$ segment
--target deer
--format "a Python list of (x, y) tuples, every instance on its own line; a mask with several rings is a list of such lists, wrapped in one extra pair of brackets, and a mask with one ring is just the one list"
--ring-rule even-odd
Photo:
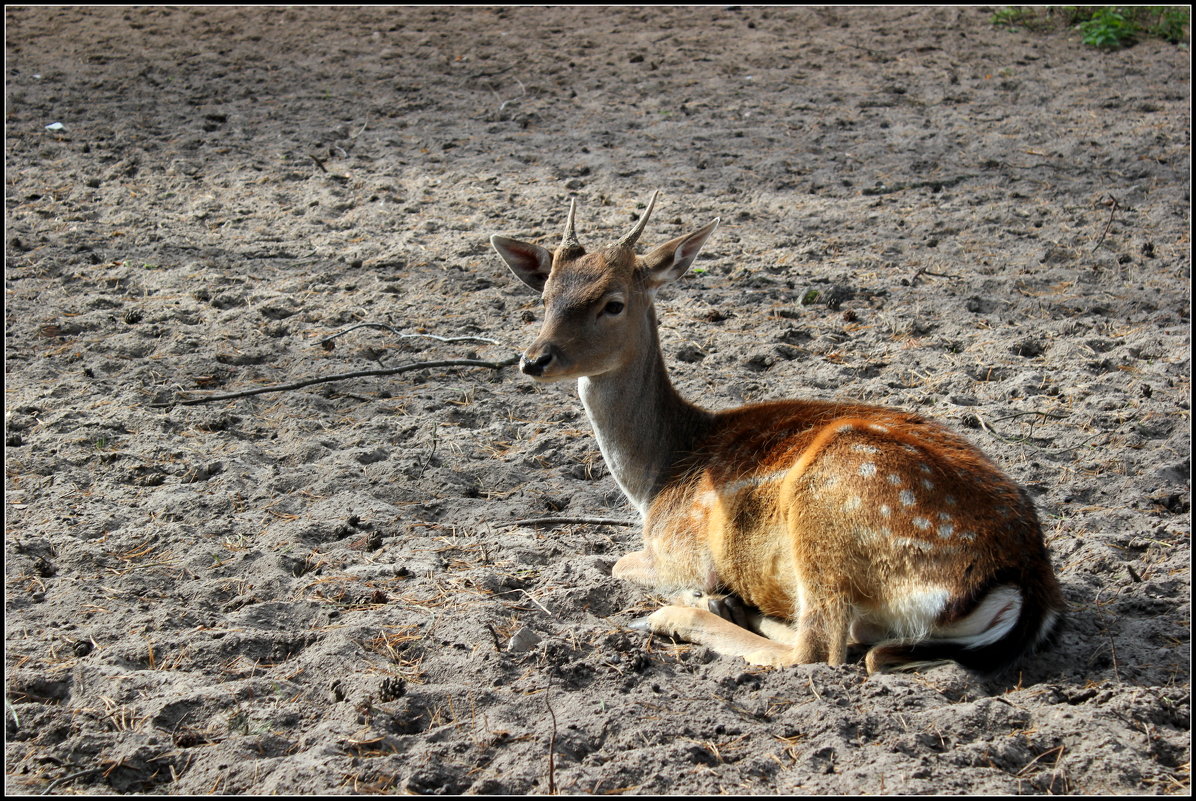
[(637, 255), (636, 245), (657, 202), (658, 189), (633, 227), (613, 244), (588, 252), (575, 232), (576, 199), (571, 200), (562, 239), (556, 250), (495, 234), (489, 242), (516, 277), (541, 296), (545, 316), (538, 336), (520, 356), (520, 372), (539, 382), (575, 381), (607, 469), (642, 519), (643, 548), (618, 558), (611, 575), (668, 598), (671, 603), (632, 623), (632, 628), (708, 647), (720, 655), (774, 667), (819, 663), (842, 665), (862, 651), (867, 673), (912, 670), (952, 661), (986, 676), (999, 673), (1051, 641), (1066, 611), (1032, 499), (975, 446), (943, 425), (899, 409), (830, 400), (773, 400), (712, 412), (683, 399), (670, 380), (661, 347), (654, 301), (659, 290), (686, 275), (721, 219)]

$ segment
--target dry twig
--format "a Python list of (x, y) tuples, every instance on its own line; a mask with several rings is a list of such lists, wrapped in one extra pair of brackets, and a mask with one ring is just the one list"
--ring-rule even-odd
[(457, 366), (499, 369), (518, 363), (520, 357), (514, 356), (500, 362), (494, 362), (464, 359), (421, 362), (413, 363), (391, 368), (358, 371), (302, 380), (286, 384), (263, 387), (231, 393), (202, 396), (197, 398), (178, 398), (168, 401), (147, 404), (154, 408), (167, 408), (177, 405), (192, 405), (246, 397), (260, 394), (293, 390), (316, 384), (367, 377), (389, 376), (420, 369)]
[(549, 743), (548, 758), (548, 793), (553, 796), (557, 793), (555, 781), (555, 746), (557, 735), (557, 723), (555, 715), (549, 699), (549, 695), (551, 688), (551, 675), (549, 675), (548, 684), (545, 689), (545, 703), (551, 717), (552, 723), (552, 731)]
[(1119, 206), (1118, 200), (1111, 195), (1107, 195), (1107, 200), (1104, 204), (1110, 207), (1110, 214), (1105, 226), (1099, 239), (1092, 249), (1092, 252), (1095, 252), (1103, 242), (1109, 231), (1114, 218), (1115, 213)]
[(78, 778), (102, 771), (102, 768), (89, 768), (59, 778), (52, 781), (42, 790), (41, 794), (48, 794), (58, 786), (74, 780)]
[(463, 336), (447, 337), (432, 334), (414, 333), (403, 333), (391, 326), (385, 324), (368, 322), (354, 325), (318, 341), (315, 345), (322, 346), (337, 338), (357, 329), (366, 327), (383, 329), (395, 334), (401, 339), (410, 338), (425, 338), (447, 343), (467, 341), (473, 341), (496, 345), (502, 344), (496, 340), (484, 337), (467, 335)]
[(640, 525), (637, 521), (633, 521), (611, 518), (589, 517), (542, 517), (512, 521), (507, 523), (497, 524), (501, 527), (508, 528), (522, 525), (531, 526), (574, 524), (597, 525), (632, 526)]

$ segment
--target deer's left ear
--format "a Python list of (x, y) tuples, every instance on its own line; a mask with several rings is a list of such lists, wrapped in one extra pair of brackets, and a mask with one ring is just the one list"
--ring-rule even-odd
[(705, 243), (720, 222), (720, 218), (715, 218), (710, 224), (695, 232), (674, 239), (661, 245), (643, 257), (642, 261), (651, 288), (655, 289), (678, 279), (687, 272), (694, 262)]
[(523, 242), (494, 234), (490, 240), (493, 247), (517, 277), (538, 293), (542, 293), (551, 270), (552, 256), (548, 250), (537, 245)]

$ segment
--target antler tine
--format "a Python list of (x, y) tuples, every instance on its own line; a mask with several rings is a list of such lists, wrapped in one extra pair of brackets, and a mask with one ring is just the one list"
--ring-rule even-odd
[(566, 222), (565, 231), (559, 249), (560, 251), (578, 250), (583, 249), (576, 235), (575, 228), (575, 218), (576, 198), (571, 198), (570, 207)]
[(618, 243), (620, 246), (633, 247), (642, 233), (653, 210), (659, 191), (655, 190), (652, 195), (645, 211), (636, 224)]

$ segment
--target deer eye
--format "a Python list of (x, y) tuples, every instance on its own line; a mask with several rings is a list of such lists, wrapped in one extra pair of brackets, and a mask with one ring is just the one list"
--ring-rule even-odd
[(616, 316), (623, 312), (625, 307), (624, 303), (617, 301), (610, 301), (604, 306), (603, 311), (604, 314), (612, 316)]

